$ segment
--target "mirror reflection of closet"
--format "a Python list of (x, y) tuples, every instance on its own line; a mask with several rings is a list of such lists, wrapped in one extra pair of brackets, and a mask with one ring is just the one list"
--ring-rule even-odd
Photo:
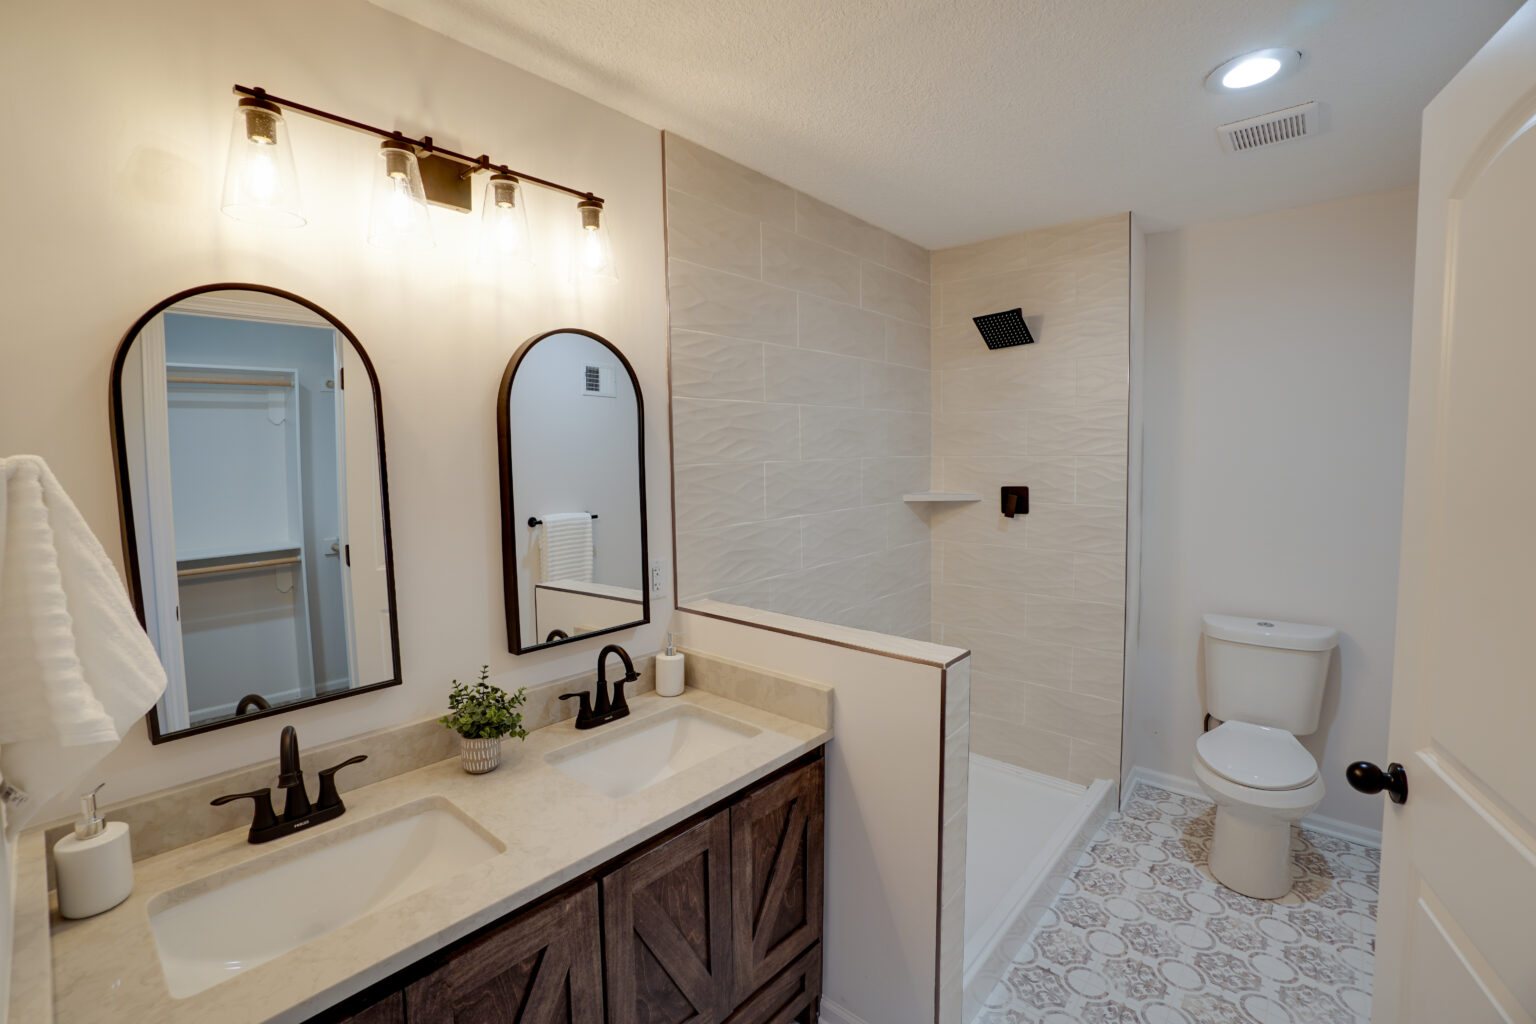
[(113, 390), (126, 544), (137, 605), (171, 679), (165, 695), (150, 715), (151, 737), (158, 741), (398, 682), (398, 652), (376, 380), (361, 348), (347, 330), (296, 297), (244, 286), (203, 290), (177, 297), (148, 314), (119, 351)]
[(643, 399), (633, 370), (614, 345), (589, 332), (569, 328), (541, 335), (524, 344), (512, 358), (503, 377), (497, 413), (503, 510), (504, 587), (510, 650), (521, 653), (649, 622), (649, 597), (644, 584), (647, 560), (644, 488)]

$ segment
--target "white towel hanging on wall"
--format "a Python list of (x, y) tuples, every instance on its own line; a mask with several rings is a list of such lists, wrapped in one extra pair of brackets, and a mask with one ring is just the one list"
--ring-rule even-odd
[(593, 578), (593, 520), (590, 512), (546, 514), (540, 517), (540, 582), (563, 580), (579, 582), (591, 582)]
[(8, 785), (7, 832), (14, 836), (52, 799), (83, 779), (160, 696), (167, 684), (163, 667), (133, 608), (116, 569), (77, 509), (41, 458), (25, 455), (0, 459), (0, 771)]

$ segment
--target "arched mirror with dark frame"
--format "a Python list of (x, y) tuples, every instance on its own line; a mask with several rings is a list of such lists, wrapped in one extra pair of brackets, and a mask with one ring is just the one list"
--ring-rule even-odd
[(645, 582), (648, 559), (646, 519), (643, 396), (630, 362), (612, 343), (592, 332), (572, 328), (547, 332), (525, 342), (510, 359), (500, 385), (497, 419), (503, 536), (504, 590), (509, 649), (517, 655), (649, 623), (651, 602)]
[(139, 318), (121, 341), (112, 366), (110, 398), (123, 539), (131, 597), (168, 673), (168, 689), (147, 717), (151, 741), (163, 742), (399, 684), (400, 653), (382, 412), (377, 374), (356, 335), (321, 307), (296, 295), (260, 284), (222, 283), (193, 288), (165, 299)]

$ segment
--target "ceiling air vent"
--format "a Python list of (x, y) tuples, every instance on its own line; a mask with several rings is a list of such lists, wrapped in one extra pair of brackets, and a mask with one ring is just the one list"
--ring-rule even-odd
[(1315, 100), (1302, 104), (1250, 118), (1221, 125), (1217, 128), (1224, 151), (1240, 152), (1283, 143), (1316, 134), (1320, 130), (1318, 105)]

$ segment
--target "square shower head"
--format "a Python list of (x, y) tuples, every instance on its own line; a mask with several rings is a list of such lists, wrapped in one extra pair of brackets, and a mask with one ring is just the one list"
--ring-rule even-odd
[(973, 317), (973, 320), (989, 349), (998, 349), (1020, 345), (1031, 344), (1035, 341), (1023, 317), (1021, 307), (1006, 311)]

